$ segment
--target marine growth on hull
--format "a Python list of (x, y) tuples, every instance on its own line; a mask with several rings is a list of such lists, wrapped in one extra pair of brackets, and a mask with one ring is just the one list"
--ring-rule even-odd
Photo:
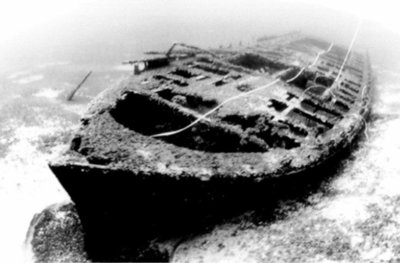
[(271, 43), (270, 39), (260, 39), (257, 45), (236, 50), (222, 48), (210, 51), (205, 51), (182, 44), (183, 49), (177, 49), (175, 44), (168, 52), (168, 57), (151, 59), (140, 62), (145, 66), (140, 70), (135, 66), (137, 76), (134, 88), (123, 93), (110, 113), (116, 121), (132, 131), (181, 147), (208, 152), (263, 152), (273, 148), (291, 149), (317, 139), (335, 126), (351, 108), (362, 91), (361, 84), (363, 77), (363, 60), (359, 54), (352, 54), (344, 69), (339, 73), (345, 54), (344, 48), (330, 47), (328, 43), (306, 38), (292, 39), (284, 47)]
[(115, 253), (133, 254), (133, 260), (160, 260), (160, 254), (155, 257), (149, 256), (148, 251), (171, 248), (172, 254), (176, 246), (169, 242), (159, 247), (156, 243), (171, 240), (178, 243), (196, 233), (198, 229), (221, 223), (223, 219), (260, 208), (264, 216), (266, 201), (276, 197), (276, 194), (304, 183), (306, 192), (310, 192), (310, 182), (319, 187), (322, 173), (326, 178), (326, 168), (337, 161), (361, 131), (371, 103), (371, 72), (367, 56), (330, 43), (295, 34), (261, 38), (252, 46), (224, 47), (207, 50), (177, 42), (166, 52), (148, 52), (152, 57), (131, 62), (134, 73), (119, 86), (107, 90), (94, 101), (73, 138), (69, 149), (49, 165), (74, 202), (82, 222), (89, 251), (100, 259), (113, 262)]

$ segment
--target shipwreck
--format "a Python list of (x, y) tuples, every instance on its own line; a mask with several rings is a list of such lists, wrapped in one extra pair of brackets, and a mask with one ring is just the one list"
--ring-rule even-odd
[[(260, 38), (254, 45), (205, 50), (178, 42), (165, 53), (152, 52), (150, 58), (132, 61), (133, 74), (118, 86), (105, 91), (93, 101), (72, 139), (69, 149), (50, 163), (50, 167), (75, 204), (88, 239), (88, 250), (94, 250), (111, 260), (116, 258), (105, 256), (121, 252), (121, 246), (133, 250), (139, 247), (146, 247), (149, 241), (179, 234), (180, 229), (188, 229), (196, 222), (227, 214), (239, 207), (249, 208), (260, 199), (273, 181), (285, 178), (299, 178), (334, 158), (350, 145), (366, 125), (365, 120), (370, 110), (372, 78), (368, 54), (349, 50), (334, 44), (296, 33), (281, 36)], [(138, 257), (146, 258), (142, 249)]]

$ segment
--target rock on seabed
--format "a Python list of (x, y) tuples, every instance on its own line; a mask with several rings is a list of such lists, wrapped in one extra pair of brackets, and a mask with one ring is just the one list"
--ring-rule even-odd
[(86, 254), (84, 250), (84, 236), (82, 226), (73, 203), (65, 203), (63, 204), (55, 204), (48, 207), (41, 212), (36, 214), (33, 218), (30, 225), (26, 240), (27, 247), (33, 255), (32, 261), (36, 263), (53, 262), (89, 262)]

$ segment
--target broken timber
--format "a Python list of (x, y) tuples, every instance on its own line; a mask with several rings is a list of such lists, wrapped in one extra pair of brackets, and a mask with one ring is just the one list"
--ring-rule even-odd
[(67, 101), (71, 101), (73, 98), (73, 97), (78, 90), (79, 90), (89, 77), (91, 75), (92, 71), (90, 71), (82, 80), (76, 87), (74, 90), (73, 89), (69, 95), (68, 94)]

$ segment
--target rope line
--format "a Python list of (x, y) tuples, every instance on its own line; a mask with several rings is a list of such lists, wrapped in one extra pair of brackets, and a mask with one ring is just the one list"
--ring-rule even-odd
[[(150, 136), (154, 138), (174, 135), (182, 132), (192, 127), (198, 123), (202, 120), (206, 119), (206, 117), (213, 113), (223, 106), (224, 105), (229, 102), (249, 95), (258, 91), (269, 87), (273, 85), (279, 81), (281, 79), (275, 79), (275, 80), (265, 85), (249, 91), (229, 98), (225, 100), (218, 105), (214, 108), (200, 116), (194, 121), (181, 129), (172, 131), (154, 134)], [(293, 81), (299, 77), (304, 71), (307, 68), (314, 66), (317, 62), (320, 56), (325, 53), (329, 52), (332, 48), (333, 47), (333, 43), (331, 43), (328, 49), (320, 52), (318, 52), (317, 57), (316, 57), (311, 65), (305, 66), (298, 72), (295, 76), (285, 82), (289, 83)]]
[(361, 17), (358, 21), (358, 23), (355, 31), (354, 32), (352, 39), (348, 48), (344, 59), (337, 76), (336, 77), (331, 87), (331, 88), (335, 86), (333, 85), (339, 80), (342, 73), (344, 69), (344, 67), (348, 59), (352, 49), (357, 37), (361, 27), (362, 22)]
[(316, 57), (312, 63), (311, 65), (305, 66), (292, 78), (286, 81), (287, 82), (289, 83), (293, 81), (299, 77), (304, 71), (306, 68), (310, 68), (314, 66), (318, 60), (319, 58), (322, 54), (330, 52), (333, 46), (333, 43), (331, 43), (328, 49), (323, 51), (318, 52), (317, 56)]
[(187, 129), (188, 129), (207, 117), (208, 116), (220, 108), (225, 104), (229, 102), (248, 95), (255, 92), (260, 90), (271, 86), (278, 82), (281, 79), (277, 79), (266, 85), (262, 86), (258, 88), (245, 93), (242, 93), (236, 96), (234, 96), (224, 101), (211, 110), (200, 116), (194, 121), (188, 125), (178, 130), (151, 135), (151, 137), (160, 137), (169, 136), (182, 132)]
[[(174, 135), (184, 131), (190, 128), (208, 116), (213, 113), (227, 103), (234, 100), (247, 96), (260, 90), (271, 86), (278, 82), (281, 79), (275, 79), (275, 80), (266, 85), (260, 87), (245, 93), (242, 93), (236, 96), (229, 98), (218, 105), (214, 108), (204, 114), (200, 116), (194, 121), (188, 125), (180, 129), (173, 131), (156, 134), (149, 136), (152, 137), (161, 137)], [(342, 72), (352, 49), (359, 32), (361, 25), (362, 20), (359, 19), (356, 29), (354, 33), (349, 47), (347, 51), (343, 62), (341, 66), (338, 74), (330, 88), (327, 90), (334, 95), (332, 91), (330, 90), (339, 79)], [(322, 54), (330, 51), (333, 46), (332, 42), (327, 50), (319, 52), (311, 65), (305, 66), (293, 77), (285, 82), (290, 83), (296, 79), (303, 73), (305, 69), (311, 67), (315, 65)], [(174, 45), (170, 48), (173, 49)], [(307, 90), (306, 89), (303, 93)]]
[(313, 88), (324, 88), (324, 86), (320, 85), (316, 84), (318, 85), (313, 85), (307, 88), (302, 92), (302, 96), (304, 96), (305, 93), (309, 90)]
[(293, 81), (299, 77), (304, 71), (306, 68), (306, 66), (304, 66), (295, 76), (285, 82), (289, 83)]
[[(317, 62), (319, 58), (322, 54), (329, 53), (330, 51), (333, 47), (333, 43), (332, 42), (327, 50), (318, 52), (318, 54), (316, 58), (314, 59), (313, 63), (309, 66), (307, 67), (309, 68), (313, 67)], [(305, 93), (312, 88), (319, 87), (316, 85), (312, 85), (314, 86), (311, 86), (307, 88), (302, 92), (302, 96), (304, 96)], [(332, 92), (331, 94), (335, 97), (336, 97)]]
[(329, 53), (333, 46), (333, 44), (332, 42), (327, 50), (318, 52), (318, 54), (316, 58), (315, 58), (313, 62), (309, 67), (313, 67), (316, 63), (321, 55), (325, 53)]
[[(359, 19), (357, 25), (356, 29), (353, 34), (352, 39), (348, 48), (344, 59), (342, 63), (338, 73), (332, 84), (330, 88), (326, 90), (328, 92), (333, 96), (336, 101), (337, 98), (335, 94), (334, 94), (332, 90), (336, 88), (335, 84), (338, 82), (344, 69), (346, 63), (350, 55), (352, 49), (356, 40), (361, 27), (362, 21), (363, 20)], [(303, 91), (302, 95), (303, 97), (305, 93), (312, 88), (316, 87), (316, 85), (315, 85), (308, 88)], [(329, 52), (332, 47), (332, 45), (331, 45), (328, 52)], [(319, 56), (320, 55), (316, 56), (319, 57)]]
[[(192, 127), (208, 116), (216, 111), (224, 105), (229, 102), (249, 95), (258, 91), (269, 87), (277, 83), (280, 79), (275, 79), (275, 80), (265, 85), (241, 94), (232, 97), (227, 99), (218, 105), (214, 108), (204, 114), (200, 116), (194, 121), (186, 126), (180, 129), (172, 131), (155, 134), (150, 136), (151, 137), (155, 138), (160, 137), (171, 136), (182, 132)], [(325, 53), (329, 52), (332, 48), (333, 47), (333, 43), (331, 43), (328, 49), (324, 51), (319, 52), (311, 65), (305, 66), (298, 72), (295, 76), (285, 82), (289, 83), (293, 81), (299, 77), (304, 71), (305, 69), (315, 65), (320, 56), (324, 53)]]

